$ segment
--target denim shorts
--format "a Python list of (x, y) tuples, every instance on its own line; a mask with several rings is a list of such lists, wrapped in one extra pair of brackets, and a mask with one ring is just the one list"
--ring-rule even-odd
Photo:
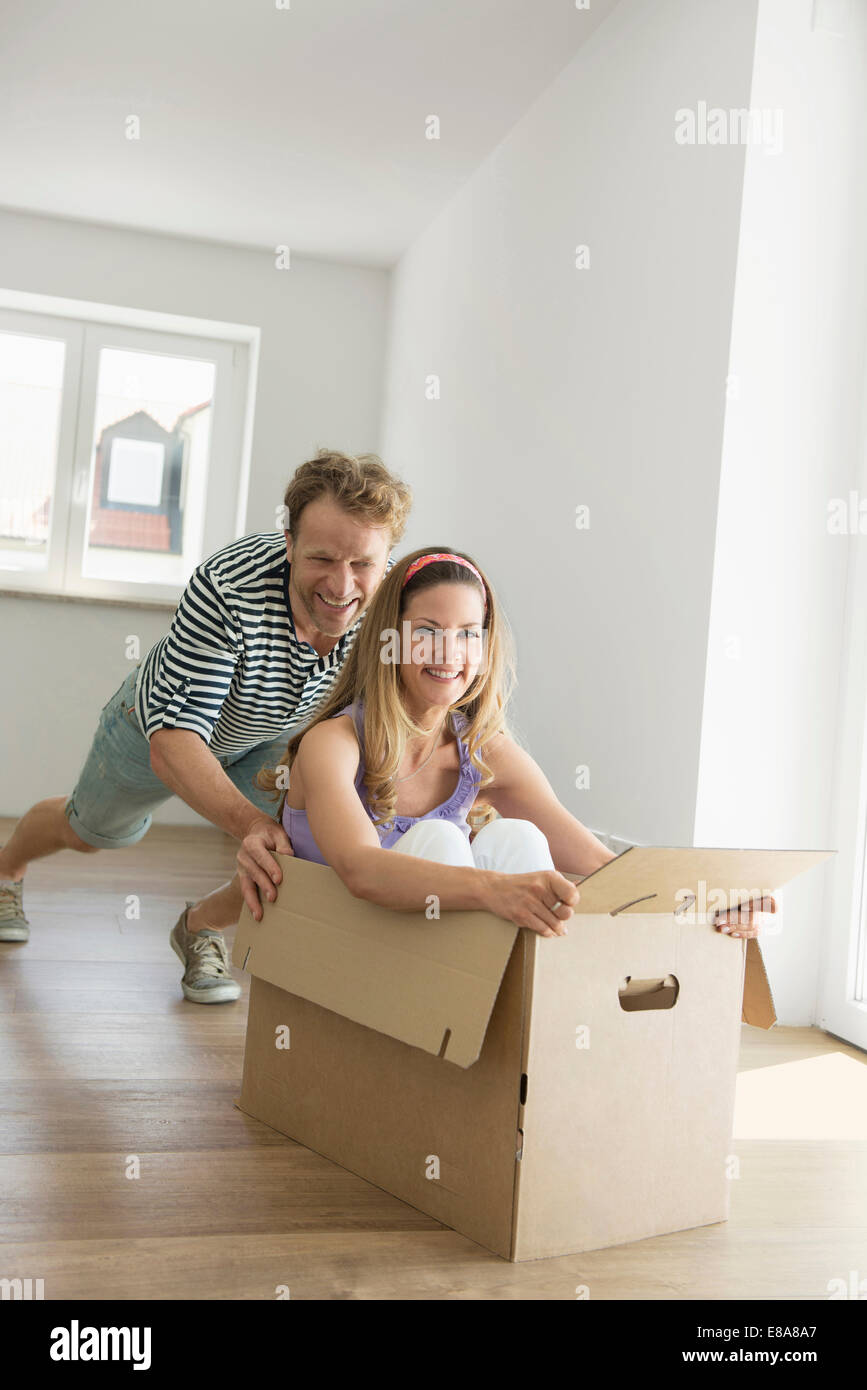
[[(89, 753), (64, 811), (73, 830), (86, 843), (100, 849), (121, 848), (138, 842), (150, 829), (154, 809), (175, 795), (155, 774), (150, 765), (149, 743), (140, 726), (134, 705), (137, 670), (136, 665), (102, 709)], [(273, 819), (281, 802), (253, 783), (260, 768), (281, 764), (292, 729), (278, 738), (255, 746), (247, 751), (217, 758), (231, 782), (245, 797)]]

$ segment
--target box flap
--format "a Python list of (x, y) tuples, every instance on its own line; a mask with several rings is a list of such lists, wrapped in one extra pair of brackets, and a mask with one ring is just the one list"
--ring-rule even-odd
[(483, 911), (449, 911), (430, 921), (423, 911), (399, 912), (353, 897), (333, 869), (297, 857), (277, 855), (284, 877), (275, 902), (265, 904), (262, 922), (256, 923), (245, 905), (235, 936), (233, 963), (259, 978), (361, 1024), (467, 1068), (477, 1060), (518, 927)]
[[(828, 859), (836, 851), (632, 847), (579, 883), (580, 899), (576, 913), (647, 914), (676, 912), (680, 907), (704, 917), (724, 907), (734, 908), (764, 893), (769, 895), (809, 868)], [(773, 999), (758, 939), (745, 939), (742, 1021), (767, 1030), (777, 1022)]]
[(746, 949), (742, 1012), (742, 1022), (765, 1029), (770, 1029), (777, 1020), (771, 991), (758, 939), (749, 937), (744, 943)]
[(690, 904), (684, 893), (694, 894), (695, 901), (690, 910), (698, 914), (715, 911), (722, 905), (733, 908), (763, 892), (769, 895), (801, 873), (830, 857), (836, 851), (703, 848), (631, 847), (578, 883), (580, 898), (576, 913), (671, 913)]

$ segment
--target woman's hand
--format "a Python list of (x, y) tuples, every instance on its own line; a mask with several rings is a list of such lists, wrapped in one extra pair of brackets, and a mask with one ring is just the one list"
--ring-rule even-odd
[(753, 919), (753, 912), (776, 912), (777, 906), (775, 899), (769, 896), (764, 896), (750, 900), (737, 908), (715, 913), (712, 918), (712, 923), (717, 929), (734, 937), (753, 938), (758, 936), (760, 927)]
[(565, 923), (573, 914), (573, 905), (577, 903), (580, 896), (576, 886), (556, 870), (541, 870), (522, 874), (492, 873), (487, 895), (487, 910), (521, 927), (526, 927), (545, 937), (568, 934)]
[(237, 854), (238, 876), (243, 897), (255, 921), (261, 921), (263, 914), (262, 900), (273, 901), (276, 897), (276, 887), (282, 880), (282, 872), (272, 852), (290, 855), (294, 853), (288, 836), (282, 824), (271, 818), (264, 816), (250, 825)]

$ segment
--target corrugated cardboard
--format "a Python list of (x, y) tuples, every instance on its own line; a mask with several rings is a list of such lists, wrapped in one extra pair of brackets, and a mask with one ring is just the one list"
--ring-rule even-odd
[(438, 921), (354, 899), (331, 868), (278, 855), (285, 879), (258, 925), (245, 908), (236, 936), (233, 960), (252, 975), (241, 1109), (511, 1260), (524, 1260), (592, 1249), (726, 1219), (731, 1185), (726, 1178), (741, 1020), (770, 1028), (776, 1016), (757, 940), (734, 941), (710, 925), (715, 889), (727, 892), (729, 906), (777, 888), (828, 856), (828, 852), (632, 848), (580, 883), (580, 900), (567, 937), (544, 939), (485, 912), (445, 912)]

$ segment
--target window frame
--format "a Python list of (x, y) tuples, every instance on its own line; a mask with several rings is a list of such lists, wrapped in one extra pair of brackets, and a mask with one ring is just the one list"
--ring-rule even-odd
[(66, 557), (66, 530), (72, 487), (72, 468), (60, 466), (64, 457), (71, 461), (74, 455), (78, 424), (79, 388), (84, 332), (83, 324), (61, 317), (0, 308), (0, 331), (26, 336), (64, 341), (65, 349), (57, 436), (54, 481), (45, 567), (15, 569), (0, 560), (0, 584), (7, 589), (51, 594), (63, 592)]
[[(52, 314), (6, 304), (0, 296), (0, 331), (63, 340), (65, 351), (54, 488), (45, 568), (12, 568), (0, 562), (0, 591), (15, 594), (174, 606), (197, 563), (240, 535), (249, 481), (249, 455), (258, 353), (258, 329), (178, 318), (158, 314), (144, 315), (130, 309), (127, 321), (116, 314)], [(99, 353), (105, 347), (214, 361), (215, 373), (202, 523), (178, 582), (133, 581), (87, 576), (82, 572), (90, 501)]]

